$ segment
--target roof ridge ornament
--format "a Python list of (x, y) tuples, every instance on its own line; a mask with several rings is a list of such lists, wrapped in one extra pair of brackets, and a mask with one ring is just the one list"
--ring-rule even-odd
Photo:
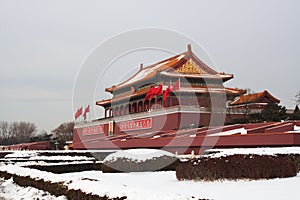
[(191, 44), (188, 44), (187, 47), (187, 52), (192, 52), (192, 49)]
[(143, 70), (143, 63), (141, 63), (140, 66), (140, 71)]
[(197, 74), (208, 74), (207, 72), (198, 65), (190, 58), (190, 59), (179, 68), (176, 71), (179, 73)]

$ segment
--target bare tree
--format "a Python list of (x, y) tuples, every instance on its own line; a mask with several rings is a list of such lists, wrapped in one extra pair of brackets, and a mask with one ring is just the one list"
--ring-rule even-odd
[(300, 104), (300, 91), (298, 91), (298, 92), (295, 96), (295, 104), (298, 105)]
[(69, 141), (67, 140), (72, 140), (73, 138), (73, 132), (74, 126), (74, 122), (65, 122), (61, 124), (55, 129), (51, 131), (57, 136), (58, 140)]
[(36, 128), (35, 124), (28, 122), (14, 122), (10, 123), (2, 121), (0, 123), (0, 133), (1, 143), (5, 145), (10, 144), (21, 143), (25, 142), (29, 142), (32, 135), (36, 130)]
[(0, 137), (2, 141), (1, 142), (2, 144), (6, 144), (10, 142), (9, 141), (13, 135), (13, 132), (11, 131), (9, 123), (4, 121), (1, 121), (0, 124)]
[(35, 124), (28, 122), (13, 122), (11, 127), (13, 131), (15, 138), (16, 143), (20, 143), (29, 142), (32, 135), (36, 130), (36, 128)]

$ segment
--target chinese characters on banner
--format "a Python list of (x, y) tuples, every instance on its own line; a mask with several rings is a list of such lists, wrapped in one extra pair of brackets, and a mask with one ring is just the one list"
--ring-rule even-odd
[(152, 118), (147, 118), (145, 119), (141, 119), (129, 121), (121, 122), (119, 124), (120, 131), (136, 130), (141, 129), (147, 129), (152, 128)]
[[(152, 128), (152, 118), (144, 118), (146, 119), (141, 119), (129, 121), (119, 122), (118, 124), (121, 132), (122, 131), (137, 130), (144, 129), (148, 129)], [(81, 129), (79, 129), (81, 134), (85, 135), (96, 134), (104, 133), (104, 125), (94, 125), (96, 126), (85, 127)], [(114, 121), (109, 121), (108, 128), (108, 133), (109, 135), (113, 135), (114, 133)]]
[(103, 126), (104, 125), (99, 125), (95, 126), (87, 127), (82, 128), (82, 134), (95, 134), (104, 133)]

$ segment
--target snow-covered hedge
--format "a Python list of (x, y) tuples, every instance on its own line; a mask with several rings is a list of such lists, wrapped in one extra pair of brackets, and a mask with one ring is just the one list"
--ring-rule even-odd
[(12, 178), (15, 183), (20, 186), (24, 187), (28, 187), (28, 186), (36, 188), (40, 190), (46, 191), (53, 195), (58, 196), (62, 196), (62, 195), (67, 197), (67, 199), (76, 199), (97, 200), (107, 200), (111, 199), (118, 200), (123, 200), (128, 198), (126, 196), (110, 198), (107, 195), (101, 196), (94, 194), (85, 192), (80, 189), (70, 189), (65, 185), (61, 182), (55, 182), (47, 181), (43, 179), (36, 179), (29, 176), (22, 176), (15, 174), (9, 173), (5, 171), (0, 171), (0, 177), (3, 177), (4, 179), (8, 179)]
[(179, 161), (177, 157), (173, 154), (162, 150), (144, 149), (132, 149), (130, 150), (118, 151), (118, 152), (111, 154), (104, 159), (102, 166), (102, 170), (105, 174), (105, 172), (137, 172), (150, 171), (171, 170), (175, 170), (176, 167)]
[(176, 169), (176, 175), (178, 180), (199, 180), (210, 181), (228, 179), (228, 180), (247, 179), (265, 179), (276, 178), (289, 177), (296, 176), (297, 172), (296, 168), (295, 163), (281, 156), (248, 154), (246, 155), (238, 154), (236, 155), (232, 155), (221, 157), (206, 157), (193, 159), (189, 161), (179, 164)]
[(79, 163), (58, 164), (44, 165), (38, 165), (40, 164), (25, 166), (28, 168), (36, 169), (38, 170), (50, 172), (58, 174), (63, 173), (79, 172), (84, 171), (96, 170), (100, 171), (101, 169), (102, 163), (97, 162), (93, 163), (89, 162), (90, 163), (77, 162)]

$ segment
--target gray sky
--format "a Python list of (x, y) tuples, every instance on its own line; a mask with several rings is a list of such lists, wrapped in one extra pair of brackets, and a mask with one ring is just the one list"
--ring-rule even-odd
[[(235, 78), (227, 83), (226, 86), (242, 88), (250, 88), (254, 91), (258, 92), (266, 89), (281, 100), (281, 104), (290, 108), (294, 107), (293, 97), (300, 88), (299, 84), (300, 42), (300, 2), (295, 0), (279, 1), (256, 0), (246, 1), (235, 0), (219, 1), (84, 1), (56, 1), (52, 0), (40, 1), (22, 1), (0, 0), (0, 103), (1, 107), (0, 120), (11, 121), (25, 120), (36, 123), (40, 129), (52, 130), (62, 122), (73, 120), (72, 95), (73, 83), (83, 61), (96, 46), (116, 34), (129, 30), (146, 27), (158, 27), (178, 31), (192, 38), (206, 49), (217, 66), (217, 70), (235, 74)], [(132, 63), (122, 63), (131, 73), (139, 61)], [(161, 57), (151, 62), (156, 62), (167, 57), (163, 53)], [(103, 88), (99, 93), (105, 93)]]

